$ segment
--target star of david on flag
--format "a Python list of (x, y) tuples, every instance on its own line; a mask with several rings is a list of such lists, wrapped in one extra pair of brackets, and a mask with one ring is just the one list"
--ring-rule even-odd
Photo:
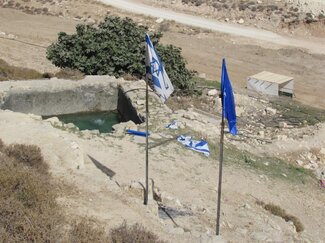
[(159, 96), (162, 101), (164, 103), (173, 92), (174, 88), (166, 72), (163, 64), (155, 48), (154, 47), (148, 34), (147, 33), (145, 37), (146, 43), (146, 76), (147, 80), (151, 80), (153, 84), (155, 90)]

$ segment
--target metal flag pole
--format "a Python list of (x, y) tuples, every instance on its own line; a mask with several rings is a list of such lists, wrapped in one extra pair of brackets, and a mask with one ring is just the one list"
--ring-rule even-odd
[(219, 173), (218, 190), (217, 209), (216, 231), (216, 235), (220, 235), (220, 217), (221, 201), (221, 197), (222, 179), (223, 163), (223, 159), (224, 131), (225, 122), (224, 121), (223, 94), (220, 95), (222, 106), (222, 113), (221, 126), (220, 141), (220, 145), (219, 164)]
[(148, 124), (149, 114), (148, 97), (148, 84), (149, 80), (147, 76), (146, 81), (146, 166), (145, 170), (146, 178), (146, 185), (144, 199), (144, 205), (147, 205), (148, 203), (148, 196), (149, 184), (148, 180), (149, 180), (148, 176), (149, 172), (149, 163), (148, 158), (149, 160), (148, 153)]

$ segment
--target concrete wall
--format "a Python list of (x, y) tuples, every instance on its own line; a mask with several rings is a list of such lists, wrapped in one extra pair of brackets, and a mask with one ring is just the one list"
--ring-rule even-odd
[(294, 93), (294, 81), (292, 80), (288, 82), (280, 85), (280, 91), (283, 92), (288, 93), (293, 95)]
[(117, 110), (118, 92), (118, 81), (114, 78), (107, 76), (89, 76), (82, 80), (77, 81), (53, 79), (49, 80), (12, 81), (4, 82), (0, 82), (0, 96), (2, 99), (0, 105), (0, 109), (7, 109), (18, 112), (27, 113), (32, 113), (38, 115), (47, 116), (63, 114), (68, 114), (81, 112), (102, 111), (113, 110)]
[(278, 84), (265, 81), (258, 80), (253, 78), (248, 78), (247, 83), (247, 89), (250, 90), (256, 91), (260, 93), (271, 95), (275, 95), (278, 96), (279, 90)]
[(137, 110), (134, 106), (131, 99), (125, 91), (123, 87), (121, 85), (119, 88), (118, 99), (118, 103), (117, 108), (122, 117), (122, 121), (126, 122), (127, 121), (132, 120), (134, 123), (139, 124), (145, 121), (143, 117), (141, 117), (140, 113), (139, 115)]

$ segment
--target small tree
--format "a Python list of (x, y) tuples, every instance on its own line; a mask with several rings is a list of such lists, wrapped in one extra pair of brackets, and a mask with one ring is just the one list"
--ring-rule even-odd
[[(67, 68), (76, 69), (87, 75), (111, 75), (119, 77), (129, 74), (138, 78), (145, 78), (145, 45), (144, 36), (148, 29), (147, 27), (137, 25), (132, 19), (128, 18), (123, 19), (115, 16), (107, 16), (105, 20), (96, 27), (92, 25), (77, 25), (75, 34), (69, 35), (63, 32), (58, 33), (58, 41), (49, 46), (47, 50), (47, 57), (55, 65), (61, 68)], [(172, 45), (164, 46), (158, 43), (161, 37), (161, 33), (150, 33), (151, 38), (163, 60), (168, 74), (176, 89), (187, 92), (193, 90), (194, 86), (193, 78), (193, 73), (186, 68), (186, 62), (181, 55), (181, 49)]]

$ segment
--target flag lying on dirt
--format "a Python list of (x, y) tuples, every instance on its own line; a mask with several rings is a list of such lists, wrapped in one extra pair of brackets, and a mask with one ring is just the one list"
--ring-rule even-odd
[(174, 88), (166, 72), (163, 64), (156, 50), (151, 41), (150, 37), (146, 34), (145, 38), (146, 40), (146, 72), (147, 80), (151, 80), (153, 84), (155, 90), (164, 103), (173, 92)]
[(176, 139), (186, 147), (192, 150), (202, 153), (206, 156), (209, 156), (210, 154), (210, 153), (207, 141), (206, 141), (202, 139), (201, 141), (193, 140), (192, 141), (192, 137), (188, 136), (181, 135)]
[(225, 59), (223, 59), (222, 65), (221, 86), (222, 102), (223, 114), (224, 118), (226, 118), (228, 122), (229, 132), (234, 135), (238, 134), (237, 133), (236, 122), (236, 117), (235, 104), (233, 92), (232, 88), (227, 71)]

